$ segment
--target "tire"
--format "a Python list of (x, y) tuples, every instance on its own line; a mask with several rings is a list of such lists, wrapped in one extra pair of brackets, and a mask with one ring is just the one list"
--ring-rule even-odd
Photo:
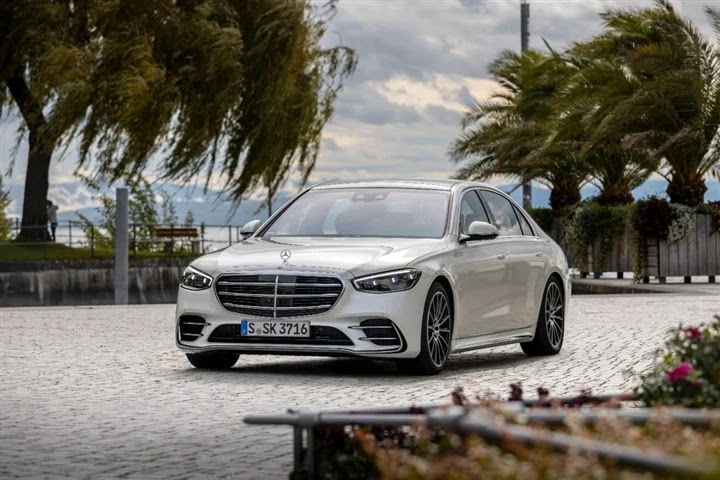
[(239, 358), (239, 354), (228, 352), (204, 352), (194, 354), (190, 353), (186, 354), (188, 361), (196, 368), (214, 370), (226, 370), (232, 368)]
[(421, 350), (418, 356), (413, 359), (398, 360), (398, 367), (404, 372), (419, 375), (435, 375), (441, 372), (445, 365), (450, 352), (453, 324), (453, 314), (452, 307), (447, 290), (441, 284), (436, 282), (430, 288), (425, 303), (422, 322), (421, 339)]
[(559, 353), (563, 345), (565, 329), (565, 299), (562, 285), (556, 277), (551, 277), (546, 285), (543, 295), (534, 338), (531, 342), (522, 343), (521, 347), (525, 354), (529, 356), (539, 356), (554, 355)]

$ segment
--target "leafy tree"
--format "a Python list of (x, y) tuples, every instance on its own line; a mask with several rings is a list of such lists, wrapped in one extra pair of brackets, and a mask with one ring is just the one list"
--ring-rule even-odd
[(10, 239), (11, 233), (11, 227), (10, 222), (7, 216), (6, 211), (11, 202), (9, 190), (4, 189), (2, 174), (0, 177), (0, 241), (6, 241)]
[(343, 47), (326, 48), (320, 44), (327, 20), (334, 12), (335, 0), (319, 6), (307, 0), (126, 0), (114, 3), (103, 0), (0, 1), (0, 93), (0, 115), (16, 108), (24, 120), (19, 134), (27, 136), (29, 147), (21, 237), (40, 239), (46, 234), (33, 233), (29, 226), (45, 224), (49, 169), (53, 154), (77, 141), (80, 147), (78, 168), (90, 169), (95, 182), (111, 182), (120, 179), (135, 183), (151, 160), (158, 164), (165, 178), (188, 183), (204, 174), (206, 188), (213, 175), (222, 181), (230, 198), (237, 202), (259, 187), (278, 185), (291, 173), (306, 181), (317, 159), (321, 130), (332, 114), (334, 101), (345, 79), (357, 65), (353, 50)]
[(622, 138), (625, 147), (649, 149), (657, 160), (663, 162), (658, 172), (670, 180), (667, 192), (672, 202), (694, 206), (702, 202), (706, 189), (703, 176), (717, 170), (720, 157), (718, 130), (720, 123), (720, 52), (717, 43), (720, 39), (720, 15), (716, 9), (706, 9), (716, 32), (715, 43), (705, 38), (689, 20), (679, 15), (668, 0), (655, 0), (654, 7), (609, 9), (602, 14), (606, 29), (588, 43), (596, 55), (620, 65), (629, 88), (603, 100), (601, 109), (593, 115), (596, 127), (589, 141), (590, 146), (604, 144), (609, 139)]
[[(133, 226), (132, 238), (136, 240), (136, 248), (140, 250), (152, 250), (154, 246), (154, 227), (158, 224), (157, 204), (151, 184), (146, 180), (142, 178), (129, 186), (130, 198), (128, 208), (129, 221)], [(98, 220), (94, 221), (79, 212), (78, 215), (83, 223), (82, 227), (86, 238), (93, 241), (96, 247), (114, 248), (116, 211), (115, 197), (105, 194), (101, 194), (99, 185), (86, 178), (86, 182), (90, 190), (98, 194), (101, 206), (97, 208)]]
[(450, 151), (451, 159), (456, 162), (468, 161), (455, 175), (460, 178), (483, 179), (496, 175), (508, 175), (524, 182), (530, 179), (537, 179), (551, 187), (551, 204), (553, 208), (562, 209), (580, 201), (580, 187), (587, 179), (588, 169), (575, 150), (570, 149), (558, 142), (550, 146), (545, 145), (550, 133), (551, 119), (554, 113), (553, 101), (569, 71), (567, 64), (557, 57), (530, 50), (521, 55), (508, 51), (504, 52), (488, 67), (491, 74), (503, 89), (493, 94), (489, 100), (475, 103), (470, 109), (463, 120), (463, 134), (454, 141)]
[(178, 222), (178, 218), (176, 208), (172, 198), (169, 193), (164, 190), (160, 190), (160, 195), (162, 200), (160, 205), (162, 214), (161, 219), (161, 224), (166, 225), (176, 225)]
[(186, 214), (183, 224), (184, 227), (192, 227), (194, 224), (194, 214), (192, 210), (193, 209), (189, 209)]

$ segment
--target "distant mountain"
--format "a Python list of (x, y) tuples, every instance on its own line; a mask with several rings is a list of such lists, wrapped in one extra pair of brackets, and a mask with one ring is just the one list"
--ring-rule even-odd
[[(644, 184), (632, 191), (633, 197), (637, 200), (653, 195), (665, 198), (667, 197), (666, 192), (668, 182), (664, 180), (648, 180)], [(538, 187), (534, 185), (532, 190), (533, 194), (533, 207), (549, 207), (550, 192), (547, 188)], [(720, 201), (720, 181), (705, 181), (708, 189), (705, 195), (705, 201)], [(581, 189), (581, 195), (583, 199), (599, 194), (599, 190), (593, 186), (586, 186)], [(512, 198), (522, 204), (522, 189), (518, 188), (511, 193)], [(506, 192), (510, 192), (517, 186), (505, 184), (497, 187)]]
[[(241, 225), (253, 219), (267, 219), (267, 207), (261, 207), (262, 200), (250, 199), (244, 201), (236, 208), (229, 202), (220, 200), (220, 192), (212, 190), (203, 195), (201, 188), (181, 187), (171, 184), (157, 183), (152, 186), (158, 194), (162, 189), (173, 197), (179, 224), (183, 222), (188, 210), (192, 210), (196, 224), (204, 221), (206, 225)], [(79, 180), (52, 185), (49, 196), (60, 207), (58, 217), (60, 221), (77, 220), (79, 213), (93, 220), (97, 220), (100, 215), (96, 206), (100, 202)], [(667, 184), (666, 180), (649, 180), (632, 192), (637, 200), (651, 195), (658, 195), (664, 197)], [(9, 211), (10, 216), (20, 216), (22, 200), (22, 185), (12, 180), (9, 184), (12, 201)], [(533, 207), (548, 207), (550, 191), (535, 184), (533, 188)], [(705, 201), (720, 200), (720, 181), (706, 181), (708, 191), (705, 196)], [(273, 212), (278, 209), (295, 193), (292, 191), (279, 192), (273, 202)], [(514, 189), (517, 185), (505, 184), (498, 188), (510, 193), (513, 198), (521, 202), (521, 188)], [(581, 192), (583, 199), (597, 194), (597, 189), (591, 186), (585, 186)], [(108, 189), (106, 194), (114, 194), (114, 189)]]
[[(195, 225), (204, 222), (207, 226), (242, 225), (254, 219), (264, 220), (268, 218), (268, 210), (261, 200), (247, 199), (235, 208), (229, 201), (218, 201), (218, 192), (212, 191), (200, 197), (187, 198), (184, 189), (180, 188), (173, 194), (172, 190), (175, 186), (165, 186), (159, 185), (156, 189), (165, 188), (172, 196), (179, 224), (183, 223), (188, 211), (192, 211)], [(98, 220), (99, 214), (97, 207), (86, 207), (72, 212), (62, 212), (58, 214), (59, 220), (75, 220), (79, 218), (77, 212), (94, 221)], [(287, 193), (280, 192), (273, 201), (273, 212), (281, 207), (291, 196)], [(162, 217), (161, 207), (159, 202), (157, 208), (158, 217)]]
[[(253, 219), (267, 219), (268, 211), (261, 200), (255, 199), (244, 200), (236, 209), (229, 201), (223, 201), (219, 191), (212, 190), (203, 195), (202, 188), (182, 187), (173, 184), (155, 183), (152, 188), (156, 193), (158, 215), (161, 216), (160, 192), (165, 191), (172, 196), (179, 224), (183, 222), (188, 211), (192, 210), (196, 225), (204, 221), (206, 225), (241, 225)], [(99, 200), (80, 180), (52, 185), (48, 197), (59, 206), (58, 221), (79, 220), (79, 213), (93, 221), (97, 221), (101, 215), (98, 208)], [(10, 217), (19, 217), (21, 212), (23, 185), (16, 182), (8, 182), (12, 201), (9, 211)], [(273, 201), (273, 211), (277, 210), (292, 196), (292, 192), (279, 192)], [(107, 189), (103, 194), (114, 195), (114, 189)]]

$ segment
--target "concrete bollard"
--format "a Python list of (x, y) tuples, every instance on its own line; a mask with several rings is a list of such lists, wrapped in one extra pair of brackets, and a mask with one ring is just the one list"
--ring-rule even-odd
[(119, 187), (116, 189), (115, 250), (115, 275), (114, 296), (115, 304), (120, 305), (124, 305), (128, 304), (128, 275), (129, 263), (128, 236), (129, 222), (128, 207), (129, 199), (127, 187)]

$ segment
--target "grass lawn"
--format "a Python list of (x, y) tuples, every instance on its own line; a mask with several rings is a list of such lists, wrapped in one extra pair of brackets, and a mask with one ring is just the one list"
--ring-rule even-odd
[[(35, 245), (19, 245), (11, 243), (0, 243), (0, 262), (21, 261), (39, 261), (85, 259), (97, 258), (102, 259), (110, 259), (114, 258), (114, 250), (107, 248), (96, 248), (92, 253), (89, 247), (77, 248), (72, 248), (65, 245), (52, 243), (47, 243)], [(194, 254), (186, 251), (173, 253), (138, 251), (136, 257), (142, 258), (195, 257), (199, 256), (199, 254)], [(130, 252), (131, 259), (135, 256)]]

